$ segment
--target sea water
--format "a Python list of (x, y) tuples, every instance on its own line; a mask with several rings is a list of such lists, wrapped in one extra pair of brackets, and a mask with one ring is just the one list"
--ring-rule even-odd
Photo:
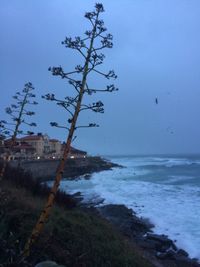
[(123, 204), (137, 212), (137, 215), (147, 218), (155, 225), (153, 230), (155, 233), (168, 235), (172, 240), (176, 240), (177, 246), (186, 250), (190, 256), (200, 259), (200, 156), (187, 156), (127, 156), (109, 157), (109, 160), (124, 166), (126, 168), (115, 168), (111, 170), (93, 174), (89, 180), (83, 178), (79, 180), (73, 181), (63, 180), (61, 184), (61, 188), (69, 193), (81, 192), (85, 202), (89, 202), (94, 199), (104, 199), (104, 204)]

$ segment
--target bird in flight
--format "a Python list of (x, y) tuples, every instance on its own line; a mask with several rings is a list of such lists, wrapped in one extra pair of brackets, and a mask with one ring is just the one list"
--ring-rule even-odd
[(174, 134), (174, 131), (173, 130), (169, 125), (166, 130), (167, 130), (167, 132), (171, 133), (169, 134)]
[(158, 98), (156, 96), (155, 100), (155, 103), (158, 104)]

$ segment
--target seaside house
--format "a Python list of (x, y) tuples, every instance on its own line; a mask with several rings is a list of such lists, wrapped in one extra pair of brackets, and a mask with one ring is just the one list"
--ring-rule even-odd
[[(73, 159), (74, 158), (85, 158), (87, 156), (87, 152), (77, 149), (73, 147), (70, 147), (69, 157), (68, 155), (68, 157)], [(65, 145), (65, 143), (62, 144), (62, 148), (61, 152), (63, 152)]]
[(36, 152), (36, 156), (38, 157), (42, 157), (44, 153), (44, 146), (45, 148), (44, 142), (44, 138), (42, 134), (38, 134), (36, 135), (32, 135), (21, 138), (20, 140), (25, 142), (34, 148)]
[(32, 146), (20, 139), (16, 139), (15, 144), (10, 147), (12, 140), (10, 139), (8, 139), (4, 141), (4, 145), (1, 148), (0, 153), (0, 157), (2, 158), (6, 158), (7, 154), (7, 152), (9, 152), (10, 158), (11, 160), (18, 159), (29, 159), (33, 158), (36, 154), (36, 150)]
[[(48, 135), (39, 133), (36, 135), (31, 135), (16, 139), (14, 146), (10, 147), (11, 141), (11, 139), (9, 139), (5, 140), (3, 145), (0, 148), (0, 156), (1, 158), (5, 158), (7, 154), (8, 150), (9, 151), (10, 159), (12, 160), (25, 159), (31, 160), (29, 159), (58, 159), (62, 156), (63, 150), (64, 152), (65, 143), (62, 144), (59, 140), (55, 139), (50, 139)], [(69, 158), (84, 158), (87, 156), (87, 152), (79, 150), (75, 148), (71, 147), (70, 149)]]
[(49, 142), (50, 146), (50, 150), (53, 158), (56, 157), (54, 158), (59, 158), (61, 155), (61, 151), (62, 145), (60, 141), (56, 139), (50, 139)]
[(36, 135), (27, 136), (22, 138), (21, 139), (30, 145), (35, 148), (36, 152), (38, 158), (42, 157), (43, 158), (51, 158), (51, 157), (55, 158), (59, 158), (61, 155), (61, 143), (59, 140), (55, 139), (50, 139), (48, 135), (47, 134), (43, 134), (39, 133)]

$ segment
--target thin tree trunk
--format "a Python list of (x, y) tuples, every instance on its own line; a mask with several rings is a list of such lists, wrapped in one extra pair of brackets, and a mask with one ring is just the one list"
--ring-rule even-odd
[(23, 256), (25, 258), (29, 256), (31, 247), (35, 242), (42, 231), (45, 223), (47, 220), (52, 209), (56, 195), (57, 192), (62, 178), (66, 160), (69, 154), (71, 142), (72, 142), (73, 135), (76, 127), (76, 124), (80, 110), (83, 96), (86, 84), (86, 81), (87, 77), (90, 58), (93, 46), (96, 30), (96, 24), (98, 17), (98, 15), (93, 29), (93, 34), (90, 43), (90, 47), (89, 47), (85, 63), (84, 70), (82, 78), (82, 84), (80, 90), (78, 99), (74, 114), (72, 120), (71, 126), (69, 130), (69, 133), (67, 138), (65, 147), (63, 155), (57, 170), (55, 180), (44, 208), (42, 211), (40, 216), (26, 244), (24, 249)]
[[(17, 135), (19, 127), (21, 123), (21, 119), (23, 114), (24, 108), (25, 105), (27, 100), (28, 92), (27, 92), (24, 98), (20, 109), (19, 116), (18, 116), (14, 132), (11, 139), (11, 143), (8, 149), (10, 149), (10, 150), (14, 147), (16, 140)], [(0, 181), (2, 180), (5, 173), (6, 168), (10, 160), (10, 151), (9, 151), (6, 156), (6, 158), (3, 162), (3, 164), (0, 174)]]

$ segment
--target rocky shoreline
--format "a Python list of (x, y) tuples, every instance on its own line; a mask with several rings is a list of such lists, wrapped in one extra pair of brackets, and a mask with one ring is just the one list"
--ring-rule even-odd
[[(143, 255), (156, 267), (200, 267), (200, 264), (197, 259), (191, 259), (186, 251), (177, 247), (174, 240), (169, 239), (167, 235), (160, 235), (153, 233), (153, 229), (154, 225), (148, 220), (137, 216), (137, 215), (133, 210), (128, 208), (124, 205), (108, 204), (110, 205), (103, 205), (104, 200), (99, 198), (95, 198), (86, 203), (82, 203), (83, 197), (79, 191), (72, 196), (75, 201), (82, 207), (93, 212), (98, 216), (102, 217), (108, 221), (124, 236), (128, 239), (133, 246), (140, 250)], [(98, 157), (92, 157), (86, 160), (83, 159), (78, 161), (68, 161), (68, 167), (65, 169), (68, 179), (77, 179), (81, 176), (88, 180), (91, 173), (98, 172), (105, 170), (109, 170), (115, 167), (123, 167)], [(46, 163), (42, 163), (42, 167), (44, 167)]]
[(171, 240), (165, 235), (160, 235), (153, 233), (153, 226), (148, 220), (143, 218), (137, 217), (136, 213), (132, 210), (123, 205), (113, 205), (111, 204), (96, 208), (100, 214), (102, 216), (112, 223), (118, 230), (134, 244), (138, 246), (144, 253), (145, 257), (146, 257), (157, 267), (200, 267), (200, 265), (196, 259), (191, 259), (186, 251), (182, 249), (177, 248), (175, 241)]
[[(167, 235), (160, 235), (153, 233), (153, 229), (154, 225), (148, 220), (137, 216), (137, 215), (133, 210), (128, 208), (124, 205), (108, 204), (110, 205), (103, 205), (104, 199), (99, 198), (95, 198), (86, 203), (82, 202), (83, 198), (80, 192), (76, 192), (73, 197), (79, 204), (81, 206), (94, 212), (107, 220), (134, 245), (136, 245), (150, 262), (156, 267), (200, 267), (200, 264), (196, 258), (190, 258), (186, 251), (177, 247), (174, 240), (169, 239)], [(77, 179), (81, 176), (86, 179), (90, 179), (92, 173), (106, 170), (110, 170), (114, 167), (124, 167), (119, 165), (98, 157), (91, 157), (87, 163), (83, 161), (80, 165), (80, 161), (72, 164), (73, 163), (68, 162), (67, 176), (71, 179)], [(78, 164), (78, 168), (74, 167)]]
[[(137, 216), (137, 214), (133, 210), (128, 208), (124, 205), (117, 205), (113, 204), (105, 205), (103, 204), (104, 200), (96, 197), (88, 203), (83, 203), (82, 201), (83, 197), (82, 197), (81, 193), (72, 194), (73, 200), (79, 207), (79, 204), (82, 208), (94, 213), (97, 216), (99, 216), (105, 219), (113, 225), (116, 229), (119, 232), (129, 241), (135, 250), (139, 250), (141, 255), (142, 255), (156, 267), (200, 267), (200, 265), (197, 259), (191, 259), (186, 251), (177, 247), (176, 242), (170, 239), (165, 235), (160, 235), (153, 233), (153, 229), (154, 225), (151, 224), (149, 220)], [(20, 184), (16, 175), (15, 169), (9, 169), (10, 176), (14, 176), (17, 184)], [(21, 181), (23, 175), (21, 175), (18, 169), (19, 174), (18, 175), (20, 179), (22, 185), (30, 189), (24, 182), (25, 180), (31, 182), (27, 179)], [(118, 165), (115, 165), (109, 162), (109, 166), (118, 167)], [(85, 178), (89, 178), (88, 173), (84, 173)], [(31, 190), (35, 190), (33, 187), (33, 179), (31, 187)], [(15, 175), (12, 175), (14, 171)], [(26, 174), (24, 178), (27, 178)], [(44, 193), (42, 190), (42, 194)]]
[[(88, 179), (92, 173), (106, 170), (110, 170), (115, 167), (123, 167), (119, 165), (105, 159), (99, 156), (86, 156), (88, 157), (79, 158), (67, 159), (63, 173), (63, 177), (69, 179), (75, 179), (83, 175)], [(30, 173), (33, 178), (40, 181), (46, 181), (54, 179), (57, 168), (60, 160), (56, 159), (43, 159), (39, 160), (29, 160), (23, 161), (17, 162), (19, 161), (14, 161), (10, 162), (10, 167), (20, 167), (25, 171)]]
[[(107, 220), (116, 227), (118, 231), (124, 235), (132, 244), (137, 246), (150, 261), (154, 266), (159, 267), (200, 267), (200, 264), (196, 258), (190, 258), (188, 253), (184, 250), (176, 246), (176, 240), (172, 240), (166, 235), (160, 235), (153, 232), (154, 225), (147, 219), (142, 218), (137, 216), (136, 212), (128, 208), (124, 205), (117, 205), (115, 204), (103, 205), (104, 199), (98, 198), (93, 199), (86, 203), (82, 202), (83, 198), (80, 192), (76, 192), (73, 196), (79, 203), (79, 204), (87, 209), (91, 209), (98, 214)], [(110, 167), (107, 169), (112, 169), (112, 167), (123, 167), (116, 164), (109, 162), (109, 164), (113, 164), (111, 168)], [(90, 174), (89, 176), (86, 174), (85, 178), (90, 178)], [(100, 169), (97, 171), (101, 171)]]
[(92, 210), (93, 212), (109, 221), (118, 231), (130, 241), (133, 246), (135, 246), (141, 250), (143, 255), (156, 267), (200, 267), (200, 264), (196, 258), (190, 258), (188, 253), (184, 250), (176, 246), (176, 241), (169, 238), (165, 235), (160, 235), (153, 232), (154, 225), (147, 219), (138, 216), (133, 210), (128, 208), (124, 205), (120, 205), (114, 204), (103, 205), (104, 199), (94, 199), (91, 201), (86, 203), (82, 203), (83, 198), (79, 192), (75, 194), (74, 193), (74, 197), (80, 201), (79, 205), (88, 209)]

